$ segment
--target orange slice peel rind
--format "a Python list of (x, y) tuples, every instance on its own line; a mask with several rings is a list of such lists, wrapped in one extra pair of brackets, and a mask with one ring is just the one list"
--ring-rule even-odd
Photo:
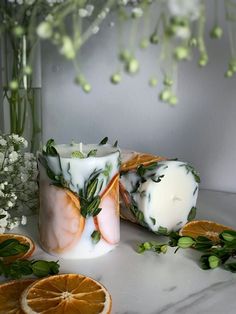
[(217, 223), (213, 221), (203, 220), (195, 220), (186, 224), (179, 232), (180, 236), (187, 236), (191, 237), (195, 239), (199, 236), (203, 236), (208, 238), (214, 242), (215, 243), (219, 243), (220, 239), (219, 238), (220, 233), (224, 231), (225, 230), (233, 230), (233, 228)]
[(110, 314), (111, 312), (112, 300), (110, 294), (104, 286), (93, 279), (79, 274), (60, 274), (42, 279), (30, 285), (23, 293), (20, 300), (22, 309), (26, 314), (35, 313), (48, 313), (74, 314), (78, 313), (89, 314)]

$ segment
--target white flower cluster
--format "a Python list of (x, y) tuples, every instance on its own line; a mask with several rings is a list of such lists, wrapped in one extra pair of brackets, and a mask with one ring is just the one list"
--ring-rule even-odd
[(24, 138), (14, 134), (9, 135), (0, 135), (0, 233), (4, 232), (6, 228), (11, 229), (21, 224), (26, 224), (27, 219), (24, 213), (28, 213), (32, 210), (36, 209), (38, 204), (38, 194), (37, 175), (38, 175), (36, 159), (33, 154), (23, 152), (22, 150), (27, 147), (27, 142)]

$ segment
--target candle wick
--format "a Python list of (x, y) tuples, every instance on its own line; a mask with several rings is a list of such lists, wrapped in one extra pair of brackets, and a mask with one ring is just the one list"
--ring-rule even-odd
[(83, 143), (81, 141), (79, 145), (80, 149), (80, 152), (83, 153)]

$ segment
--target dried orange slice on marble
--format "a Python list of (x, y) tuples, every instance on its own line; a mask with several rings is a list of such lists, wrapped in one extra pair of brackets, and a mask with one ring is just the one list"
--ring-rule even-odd
[(111, 308), (112, 302), (110, 294), (103, 285), (92, 279), (79, 274), (62, 274), (48, 277), (40, 280), (29, 286), (23, 293), (21, 297), (21, 306), (26, 314), (37, 313), (50, 314), (54, 313), (67, 314), (74, 314), (78, 313), (85, 314), (106, 314), (111, 313)]
[(101, 196), (101, 201), (99, 207), (103, 208), (98, 215), (94, 218), (94, 222), (96, 227), (100, 232), (104, 240), (111, 244), (115, 244), (119, 242), (120, 238), (120, 231), (119, 208), (119, 173), (112, 178), (112, 179), (106, 189)]
[(8, 233), (4, 233), (6, 234), (0, 234), (0, 244), (5, 241), (10, 239), (14, 239), (19, 241), (20, 243), (28, 246), (28, 250), (26, 252), (15, 255), (10, 256), (8, 257), (4, 257), (2, 258), (5, 263), (9, 263), (13, 262), (18, 259), (25, 259), (30, 257), (33, 253), (35, 249), (35, 245), (32, 239), (27, 236), (22, 235), (18, 234)]
[(34, 279), (25, 279), (23, 280), (14, 280), (0, 285), (0, 314), (21, 314), (25, 313), (21, 310), (20, 303), (20, 297), (23, 291), (31, 284), (36, 280)]
[(48, 251), (52, 253), (61, 253), (66, 251), (71, 248), (77, 243), (81, 236), (85, 225), (85, 219), (80, 212), (80, 204), (79, 200), (74, 193), (66, 189), (56, 187), (50, 184), (46, 181), (40, 183), (40, 205), (39, 218), (40, 240), (43, 247)]
[[(163, 160), (166, 160), (166, 158), (150, 154), (134, 152), (126, 153), (125, 150), (122, 154), (124, 160), (121, 165), (121, 169), (119, 169), (123, 172), (129, 171), (135, 169), (140, 165), (142, 164), (142, 165), (146, 166), (154, 162), (159, 162)], [(129, 155), (130, 153), (130, 158), (128, 157)], [(127, 159), (125, 156), (125, 155), (127, 155)]]
[(187, 223), (178, 233), (182, 236), (188, 236), (193, 238), (197, 238), (199, 236), (203, 236), (208, 238), (214, 242), (214, 243), (218, 243), (219, 241), (219, 234), (225, 230), (233, 230), (233, 228), (212, 221), (202, 220), (197, 220)]

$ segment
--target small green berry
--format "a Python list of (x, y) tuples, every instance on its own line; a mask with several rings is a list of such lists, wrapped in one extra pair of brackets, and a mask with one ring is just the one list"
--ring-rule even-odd
[(127, 50), (122, 50), (124, 51), (121, 51), (119, 55), (119, 59), (124, 62), (128, 62), (130, 61), (132, 57), (131, 53)]
[(173, 80), (171, 78), (167, 77), (166, 76), (163, 82), (164, 85), (168, 87), (171, 87), (173, 84)]
[(191, 237), (181, 237), (180, 239), (179, 237), (178, 243), (178, 247), (185, 249), (186, 248), (192, 247), (195, 242)]
[(226, 231), (225, 231), (221, 233), (222, 238), (226, 241), (229, 242), (230, 242), (236, 239), (236, 237), (230, 233)]
[(205, 54), (203, 54), (199, 59), (198, 63), (200, 67), (203, 67), (207, 65), (208, 61), (208, 56)]
[(162, 245), (161, 248), (160, 248), (162, 253), (165, 254), (167, 252), (168, 246), (169, 245)]
[(189, 55), (189, 50), (185, 47), (183, 46), (179, 46), (175, 48), (174, 52), (174, 56), (178, 61), (185, 60), (187, 59)]
[(155, 44), (155, 45), (159, 43), (159, 38), (157, 34), (155, 33), (154, 33), (150, 36), (150, 40), (149, 38), (151, 44)]
[(197, 45), (197, 39), (195, 38), (191, 38), (189, 41), (189, 46), (192, 47), (196, 47)]
[(209, 257), (208, 260), (210, 268), (213, 269), (219, 267), (221, 262), (219, 258), (216, 256), (213, 255)]
[(13, 34), (17, 37), (21, 37), (24, 33), (24, 28), (21, 26), (17, 26), (13, 28)]
[(223, 33), (223, 29), (221, 28), (222, 27), (217, 26), (213, 27), (213, 28), (210, 33), (210, 37), (214, 39), (220, 39), (222, 37)]
[(23, 69), (24, 74), (29, 75), (33, 74), (32, 73), (32, 68), (28, 65), (26, 65)]
[(173, 106), (174, 106), (178, 103), (178, 99), (175, 95), (171, 95), (171, 96), (168, 101), (169, 104)]
[(233, 76), (233, 71), (232, 71), (228, 69), (225, 74), (225, 77), (229, 78)]
[(90, 84), (88, 83), (84, 83), (86, 84), (82, 85), (82, 88), (84, 92), (89, 93), (90, 92), (92, 88)]
[(146, 38), (145, 38), (141, 40), (140, 44), (140, 48), (142, 49), (146, 49), (149, 45), (149, 40)]
[(152, 247), (151, 243), (149, 242), (145, 242), (144, 241), (143, 246), (146, 250), (150, 250)]
[(112, 75), (110, 79), (113, 84), (117, 84), (120, 83), (120, 82), (122, 78), (120, 74), (118, 73), (116, 73)]
[(155, 78), (153, 77), (149, 79), (149, 85), (150, 87), (154, 87), (157, 86), (158, 80)]
[(166, 102), (164, 101), (168, 101), (171, 96), (171, 91), (169, 89), (165, 89), (159, 94), (159, 98), (160, 100)]
[(126, 71), (131, 74), (134, 74), (138, 72), (139, 68), (139, 63), (137, 59), (133, 58), (127, 63), (126, 67)]
[(10, 82), (9, 85), (10, 89), (13, 90), (17, 90), (19, 86), (18, 82), (15, 80), (14, 80)]

